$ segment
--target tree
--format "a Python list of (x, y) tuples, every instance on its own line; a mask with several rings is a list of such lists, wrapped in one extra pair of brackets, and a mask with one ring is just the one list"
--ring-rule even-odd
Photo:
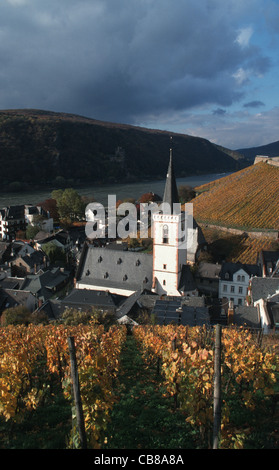
[(63, 249), (57, 246), (54, 242), (50, 241), (50, 242), (44, 244), (43, 246), (43, 250), (49, 259), (51, 264), (54, 265), (66, 265), (67, 260), (66, 259), (66, 255)]
[(59, 216), (57, 208), (57, 203), (55, 199), (53, 198), (49, 198), (44, 201), (36, 205), (39, 206), (46, 212), (49, 213), (51, 218), (55, 221), (59, 220)]
[(57, 208), (60, 220), (63, 219), (69, 219), (72, 221), (83, 219), (85, 215), (85, 207), (86, 205), (81, 196), (77, 192), (77, 191), (72, 188), (68, 188), (64, 190), (61, 189), (53, 191), (51, 195), (53, 199), (55, 199), (57, 204)]
[(149, 192), (144, 194), (139, 198), (139, 202), (142, 203), (157, 202), (161, 202), (161, 197), (156, 194), (152, 192)]
[(188, 185), (182, 185), (184, 186), (180, 186), (178, 190), (179, 198), (181, 203), (186, 203), (190, 201), (195, 198), (196, 194), (195, 189)]

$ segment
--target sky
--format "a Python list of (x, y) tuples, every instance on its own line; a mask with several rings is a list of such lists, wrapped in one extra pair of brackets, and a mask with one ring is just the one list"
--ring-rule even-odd
[(128, 124), (203, 137), (215, 143), (234, 150), (264, 145), (279, 140), (278, 126), (279, 118), (279, 0), (0, 0), (0, 110), (29, 108), (77, 114), (99, 120)]

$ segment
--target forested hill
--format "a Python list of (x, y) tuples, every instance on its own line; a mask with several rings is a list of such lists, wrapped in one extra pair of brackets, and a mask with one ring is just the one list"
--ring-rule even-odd
[[(91, 183), (99, 184), (116, 182), (137, 181), (144, 179), (160, 179), (165, 177), (169, 158), (170, 136), (173, 135), (172, 143), (176, 176), (180, 177), (202, 173), (228, 172), (238, 170), (248, 165), (247, 160), (236, 152), (215, 145), (204, 139), (173, 133), (99, 121), (75, 115), (36, 110), (8, 110), (0, 112), (0, 188), (6, 190), (20, 190), (54, 185), (58, 186)], [(115, 151), (121, 147), (120, 153)]]

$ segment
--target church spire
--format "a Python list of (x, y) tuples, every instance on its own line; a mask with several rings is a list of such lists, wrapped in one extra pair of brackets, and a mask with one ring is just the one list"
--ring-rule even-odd
[[(171, 208), (171, 214), (173, 214), (173, 204), (175, 203), (179, 203), (179, 198), (178, 193), (175, 176), (173, 167), (172, 148), (170, 148), (170, 156), (168, 170), (166, 178), (165, 189), (164, 191), (163, 202), (169, 204)], [(172, 141), (172, 136), (171, 139)]]

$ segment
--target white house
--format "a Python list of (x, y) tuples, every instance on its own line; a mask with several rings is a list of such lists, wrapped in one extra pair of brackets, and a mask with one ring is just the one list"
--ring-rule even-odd
[(220, 273), (219, 290), (219, 299), (227, 299), (229, 303), (229, 301), (233, 301), (234, 305), (246, 305), (246, 299), (248, 294), (249, 280), (254, 276), (260, 276), (260, 270), (259, 266), (255, 265), (250, 265), (238, 263), (223, 263)]

